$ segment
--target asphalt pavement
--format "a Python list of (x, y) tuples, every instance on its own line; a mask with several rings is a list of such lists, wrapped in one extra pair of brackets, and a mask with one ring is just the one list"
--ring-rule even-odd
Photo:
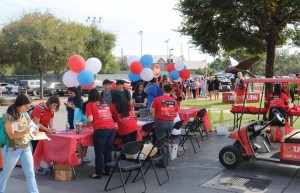
[[(226, 136), (218, 136), (215, 132), (211, 132), (207, 141), (200, 141), (201, 148), (199, 152), (194, 153), (189, 141), (186, 142), (186, 154), (171, 161), (168, 168), (170, 179), (165, 185), (159, 187), (152, 168), (146, 175), (147, 192), (151, 193), (155, 193), (159, 192), (164, 193), (194, 193), (198, 192), (209, 193), (226, 193), (230, 192), (247, 193), (253, 192), (282, 193), (300, 193), (300, 176), (299, 167), (258, 161), (245, 161), (236, 169), (232, 170), (226, 169), (219, 163), (218, 156), (220, 149), (225, 146), (234, 143)], [(91, 179), (87, 176), (94, 171), (94, 158), (93, 147), (89, 147), (88, 152), (88, 156), (92, 161), (86, 165), (75, 166), (76, 174), (76, 178), (71, 181), (54, 181), (54, 175), (48, 174), (44, 175), (36, 174), (38, 186), (41, 193), (53, 193), (57, 192), (66, 193), (86, 193), (105, 192), (104, 187), (108, 177), (105, 176), (101, 179)], [(25, 178), (22, 168), (16, 167), (8, 181), (7, 186), (6, 193), (22, 193), (27, 192)], [(57, 130), (63, 130), (67, 119), (66, 109), (62, 105), (59, 111), (55, 113), (55, 118), (54, 125)], [(133, 184), (130, 179), (126, 187), (128, 193), (142, 192), (143, 188), (142, 180)], [(113, 178), (113, 184), (119, 182), (120, 177), (118, 171)], [(123, 192), (122, 187), (108, 192), (115, 193), (119, 193)], [(165, 178), (163, 169), (158, 170), (160, 178)], [(7, 110), (7, 106), (0, 106), (0, 114)]]

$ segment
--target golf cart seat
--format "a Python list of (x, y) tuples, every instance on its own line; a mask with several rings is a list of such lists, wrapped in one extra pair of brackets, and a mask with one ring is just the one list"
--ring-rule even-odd
[(288, 134), (283, 137), (282, 136), (281, 142), (288, 143), (300, 143), (300, 131), (294, 131)]

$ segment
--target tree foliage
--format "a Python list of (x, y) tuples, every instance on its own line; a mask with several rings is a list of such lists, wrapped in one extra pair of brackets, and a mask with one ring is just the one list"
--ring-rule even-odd
[[(300, 1), (290, 0), (266, 0), (262, 1), (246, 0), (180, 0), (176, 7), (181, 13), (183, 20), (179, 30), (182, 34), (192, 37), (192, 43), (204, 51), (216, 55), (223, 51), (230, 51), (240, 49), (244, 49), (250, 55), (266, 53), (265, 70), (266, 77), (273, 77), (274, 71), (275, 49), (285, 44), (288, 39), (299, 44), (300, 30), (299, 26), (300, 16)], [(288, 27), (289, 23), (294, 27)], [(271, 90), (269, 86), (267, 92)]]
[(1, 66), (10, 65), (14, 65), (17, 73), (20, 69), (22, 73), (26, 72), (33, 73), (37, 71), (40, 75), (41, 81), (45, 72), (49, 71), (53, 71), (57, 74), (65, 72), (68, 68), (67, 64), (69, 57), (75, 54), (81, 55), (85, 58), (96, 57), (100, 59), (102, 63), (102, 72), (108, 73), (111, 72), (116, 72), (119, 68), (112, 53), (112, 50), (115, 45), (115, 35), (98, 30), (95, 26), (91, 26), (87, 27), (74, 22), (67, 22), (57, 18), (49, 12), (42, 12), (37, 11), (30, 13), (24, 13), (20, 18), (5, 25), (0, 34), (0, 47), (2, 51), (0, 54), (0, 62)]

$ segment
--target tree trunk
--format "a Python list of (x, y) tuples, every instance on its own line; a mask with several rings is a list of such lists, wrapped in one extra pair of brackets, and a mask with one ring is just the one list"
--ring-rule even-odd
[(43, 69), (42, 64), (40, 68), (39, 67), (40, 79), (40, 99), (43, 99), (43, 82), (44, 68)]
[[(266, 60), (265, 73), (265, 77), (268, 78), (273, 78), (274, 72), (274, 63), (276, 47), (277, 37), (276, 31), (275, 29), (271, 29), (268, 36), (266, 41), (267, 45), (267, 53)], [(271, 83), (267, 83), (265, 89), (265, 96), (266, 96), (271, 92), (273, 91), (273, 84)]]

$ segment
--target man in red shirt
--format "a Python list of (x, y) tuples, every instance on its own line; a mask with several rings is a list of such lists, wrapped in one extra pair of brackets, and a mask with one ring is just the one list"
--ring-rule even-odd
[[(169, 139), (170, 133), (174, 124), (173, 120), (177, 116), (178, 110), (178, 105), (176, 100), (169, 95), (171, 94), (173, 87), (173, 85), (169, 83), (166, 84), (165, 84), (163, 89), (164, 95), (159, 97), (156, 97), (153, 102), (150, 111), (150, 113), (154, 114), (155, 123), (154, 126), (155, 136), (157, 140), (162, 137), (165, 137), (165, 142), (162, 149), (163, 160), (166, 167), (168, 164), (170, 155), (169, 148)], [(161, 162), (158, 166), (163, 166)]]

